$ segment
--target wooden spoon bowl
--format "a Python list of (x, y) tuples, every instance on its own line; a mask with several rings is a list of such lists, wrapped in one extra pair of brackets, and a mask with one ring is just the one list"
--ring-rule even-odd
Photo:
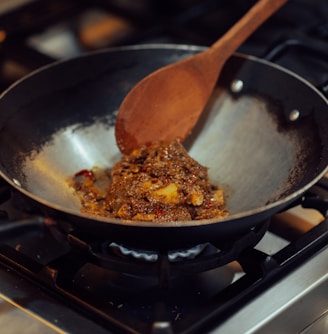
[(192, 130), (205, 107), (217, 81), (222, 68), (226, 61), (253, 32), (288, 0), (259, 0), (234, 26), (207, 50), (178, 62), (163, 67), (144, 78), (130, 91), (123, 101), (118, 112), (115, 128), (115, 133), (117, 144), (122, 153), (127, 154), (139, 147), (157, 141), (171, 141), (177, 139), (183, 141)]

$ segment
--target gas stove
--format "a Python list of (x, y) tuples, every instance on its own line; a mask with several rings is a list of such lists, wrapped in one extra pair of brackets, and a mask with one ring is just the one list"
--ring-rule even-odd
[[(313, 333), (327, 330), (328, 299), (325, 293), (328, 287), (328, 222), (327, 218), (328, 181), (325, 177), (302, 197), (285, 210), (234, 242), (230, 247), (219, 249), (210, 244), (201, 246), (200, 250), (182, 250), (182, 255), (164, 253), (150, 254), (100, 242), (80, 233), (65, 222), (57, 222), (45, 216), (2, 180), (0, 186), (0, 301), (3, 309), (0, 324), (13, 332), (38, 333), (247, 333)], [(1, 23), (0, 36), (0, 86), (2, 90), (21, 77), (46, 64), (92, 51), (114, 46), (131, 44), (168, 43), (209, 45), (221, 36), (255, 1), (156, 1), (156, 5), (150, 1), (127, 2), (115, 0), (81, 1), (21, 1), (4, 1), (0, 8)], [(328, 96), (328, 6), (325, 0), (292, 0), (258, 30), (238, 51), (270, 60), (299, 74)], [(8, 225), (18, 225), (14, 233), (7, 230)]]
[[(328, 222), (325, 218), (328, 208), (328, 184), (325, 179), (311, 189), (288, 210), (277, 215), (224, 248), (218, 249), (210, 244), (202, 246), (200, 250), (188, 249), (178, 254), (158, 253), (156, 258), (151, 254), (138, 250), (122, 249), (103, 241), (99, 242), (69, 227), (64, 233), (50, 219), (45, 217), (20, 194), (11, 189), (6, 183), (1, 184), (1, 218), (0, 267), (1, 299), (7, 311), (2, 318), (14, 332), (27, 328), (25, 332), (31, 332), (110, 333), (232, 333), (302, 332), (324, 318), (328, 306), (324, 291), (327, 287)], [(318, 216), (312, 215), (312, 221), (301, 219), (290, 219), (289, 215), (294, 215), (297, 210), (314, 210)], [(16, 224), (16, 230), (8, 229), (8, 220), (11, 227)]]

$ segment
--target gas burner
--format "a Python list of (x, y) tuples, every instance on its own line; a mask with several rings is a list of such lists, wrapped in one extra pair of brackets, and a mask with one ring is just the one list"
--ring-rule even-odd
[[(208, 244), (191, 250), (202, 250), (192, 258), (183, 258), (178, 261), (169, 261), (168, 251), (158, 252), (156, 261), (144, 261), (144, 254), (141, 260), (129, 255), (118, 255), (111, 241), (98, 241), (80, 234), (73, 228), (63, 229), (51, 220), (46, 229), (38, 229), (32, 233), (12, 235), (0, 241), (0, 264), (18, 273), (29, 281), (33, 282), (80, 312), (87, 318), (95, 321), (106, 329), (126, 333), (133, 331), (137, 333), (152, 333), (147, 329), (163, 325), (172, 333), (182, 333), (193, 328), (193, 332), (203, 332), (212, 326), (218, 326), (271, 286), (285, 277), (301, 264), (311, 258), (327, 244), (328, 236), (328, 222), (324, 221), (292, 242), (272, 254), (261, 251), (257, 246), (268, 234), (267, 229), (272, 230), (271, 222), (266, 222), (232, 242), (228, 240), (226, 246), (217, 247)], [(306, 206), (313, 207), (325, 214), (327, 210), (327, 203), (324, 199), (327, 191), (327, 181), (313, 188), (300, 201)], [(17, 207), (32, 210), (24, 205), (24, 201), (20, 200)], [(8, 199), (8, 192), (1, 188), (6, 195), (3, 199)], [(130, 247), (122, 247), (124, 252)]]
[[(155, 262), (160, 258), (157, 252), (127, 248), (122, 245), (113, 242), (108, 245), (116, 251), (117, 251), (119, 255), (131, 257), (138, 260), (142, 260), (151, 262)], [(173, 262), (178, 261), (185, 259), (192, 259), (199, 255), (209, 244), (200, 244), (188, 249), (179, 250), (173, 251), (168, 251), (168, 257), (169, 261)]]
[(263, 237), (268, 228), (269, 220), (232, 240), (230, 239), (218, 247), (213, 244), (207, 243), (198, 245), (182, 250), (137, 250), (127, 246), (110, 241), (97, 241), (81, 232), (73, 229), (66, 236), (60, 235), (60, 239), (67, 238), (68, 242), (72, 248), (72, 252), (77, 254), (80, 259), (84, 258), (89, 262), (101, 267), (114, 271), (144, 277), (157, 275), (161, 281), (162, 272), (158, 273), (157, 267), (165, 267), (165, 279), (169, 279), (181, 275), (198, 273), (208, 271), (223, 266), (236, 260), (244, 250), (255, 246)]

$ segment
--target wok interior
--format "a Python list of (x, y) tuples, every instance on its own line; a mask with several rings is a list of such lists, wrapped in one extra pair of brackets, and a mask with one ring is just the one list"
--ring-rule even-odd
[[(266, 105), (257, 99), (249, 97), (233, 100), (227, 92), (221, 93), (215, 101), (208, 118), (189, 149), (190, 155), (209, 168), (209, 175), (212, 182), (223, 187), (228, 198), (227, 204), (231, 214), (264, 206), (267, 202), (275, 198), (288, 187), (288, 178), (290, 170), (296, 165), (299, 143), (288, 138), (277, 132), (277, 126), (266, 110)], [(26, 177), (26, 188), (32, 193), (52, 203), (80, 212), (80, 203), (67, 184), (67, 179), (81, 169), (97, 167), (104, 168), (109, 168), (120, 159), (121, 155), (116, 145), (114, 133), (114, 126), (108, 126), (105, 122), (100, 120), (86, 126), (73, 125), (56, 132), (52, 139), (44, 145), (40, 152), (36, 152), (23, 164), (23, 172)]]
[[(125, 66), (103, 70), (103, 66), (97, 62), (92, 63), (89, 75), (80, 73), (81, 65), (77, 64), (75, 69), (70, 66), (63, 66), (57, 70), (51, 69), (40, 74), (41, 78), (31, 77), (29, 85), (37, 90), (44, 80), (49, 86), (44, 90), (40, 89), (31, 97), (27, 96), (26, 87), (19, 92), (19, 86), (15, 89), (24, 97), (20, 105), (9, 105), (13, 110), (7, 120), (1, 120), (4, 125), (0, 135), (2, 151), (1, 156), (2, 169), (8, 179), (20, 184), (23, 189), (40, 199), (63, 210), (72, 210), (80, 215), (80, 203), (67, 184), (67, 178), (82, 169), (96, 167), (110, 167), (122, 157), (116, 145), (114, 134), (115, 112), (126, 93), (144, 74), (144, 68), (148, 62), (132, 63), (128, 56)], [(312, 177), (318, 173), (318, 161), (322, 158), (314, 146), (318, 146), (318, 134), (313, 129), (313, 122), (303, 122), (301, 126), (293, 125), (284, 132), (282, 124), (285, 120), (282, 108), (255, 94), (233, 96), (225, 84), (220, 84), (215, 91), (199, 124), (185, 144), (193, 158), (208, 167), (211, 181), (223, 188), (227, 196), (227, 207), (232, 215), (259, 208), (286, 196), (298, 190), (308, 182), (308, 174)], [(159, 57), (155, 67), (185, 56), (185, 51), (180, 54), (164, 58)], [(150, 66), (146, 71), (152, 72), (154, 67)], [(305, 136), (304, 127), (309, 129)]]

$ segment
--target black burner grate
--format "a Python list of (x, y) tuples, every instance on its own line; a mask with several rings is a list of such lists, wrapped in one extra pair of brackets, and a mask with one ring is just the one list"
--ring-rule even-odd
[[(53, 224), (45, 228), (40, 227), (40, 222), (48, 221), (36, 215), (28, 207), (29, 212), (20, 214), (30, 216), (29, 222), (35, 221), (34, 229), (29, 228), (22, 233), (8, 234), (2, 238), (0, 245), (0, 266), (11, 269), (80, 312), (109, 330), (126, 333), (201, 333), (225, 321), (248, 302), (303, 263), (326, 245), (328, 241), (328, 220), (324, 221), (306, 233), (301, 235), (275, 254), (268, 254), (253, 248), (266, 232), (268, 225), (264, 224), (241, 241), (237, 240), (230, 248), (218, 250), (212, 245), (194, 259), (169, 262), (167, 254), (160, 254), (158, 262), (148, 262), (117, 256), (104, 242), (98, 243), (93, 240), (83, 240), (79, 234), (73, 231), (64, 236)], [(306, 207), (310, 206), (324, 213), (328, 210), (326, 178), (295, 204), (303, 203)], [(8, 191), (2, 190), (6, 194), (2, 206), (8, 206)], [(239, 270), (233, 270), (237, 265)], [(234, 275), (239, 271), (239, 277)], [(12, 199), (9, 198), (10, 207)], [(24, 207), (20, 202), (19, 207)], [(3, 189), (9, 186), (3, 185)]]

